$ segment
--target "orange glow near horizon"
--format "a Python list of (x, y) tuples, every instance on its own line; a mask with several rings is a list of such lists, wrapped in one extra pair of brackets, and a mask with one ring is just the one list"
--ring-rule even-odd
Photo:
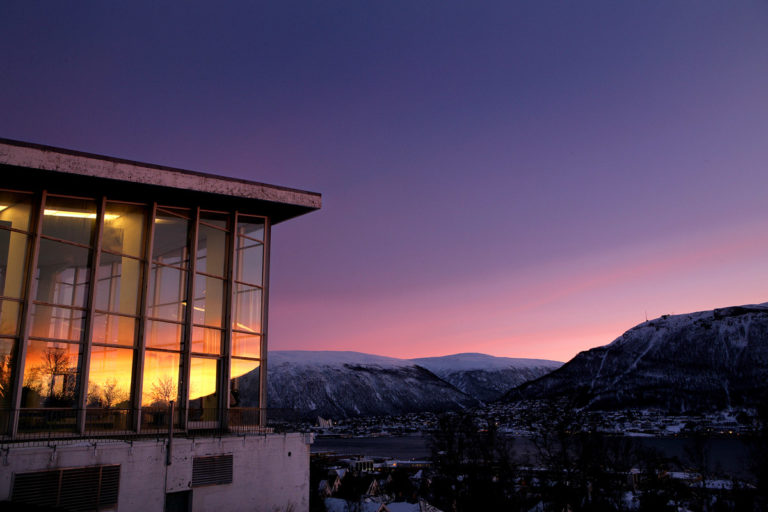
[[(617, 248), (612, 251), (547, 262), (503, 275), (468, 276), (467, 280), (425, 290), (409, 290), (396, 297), (378, 297), (363, 305), (357, 297), (335, 297), (322, 304), (301, 299), (271, 307), (271, 349), (348, 350), (402, 358), (438, 356), (466, 352), (481, 352), (497, 356), (536, 358), (567, 361), (581, 351), (608, 344), (633, 326), (664, 314), (679, 314), (733, 305), (766, 302), (768, 286), (764, 263), (768, 257), (768, 238), (754, 235), (768, 231), (768, 223), (757, 221), (690, 234), (685, 238), (659, 240), (653, 245)], [(289, 343), (274, 333), (282, 324), (302, 317), (312, 332), (298, 331)]]

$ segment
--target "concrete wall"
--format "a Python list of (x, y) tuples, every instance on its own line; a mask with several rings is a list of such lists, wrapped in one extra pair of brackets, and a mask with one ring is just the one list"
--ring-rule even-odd
[(47, 447), (10, 447), (0, 452), (0, 500), (10, 500), (14, 473), (99, 465), (120, 464), (120, 488), (118, 506), (119, 512), (144, 512), (163, 511), (166, 493), (191, 489), (192, 457), (233, 454), (233, 484), (194, 487), (192, 494), (193, 511), (231, 511), (298, 512), (307, 511), (309, 506), (309, 449), (312, 439), (311, 434), (270, 434), (257, 436), (210, 438), (193, 440), (174, 438), (171, 465), (166, 466), (166, 441), (137, 440), (132, 443), (115, 441), (84, 442)]

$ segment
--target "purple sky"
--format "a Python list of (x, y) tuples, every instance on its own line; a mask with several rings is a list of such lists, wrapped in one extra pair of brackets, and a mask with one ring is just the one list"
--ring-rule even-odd
[(647, 317), (768, 300), (768, 4), (764, 2), (469, 2), (447, 1), (230, 2), (214, 10), (211, 2), (49, 2), (5, 1), (0, 4), (0, 136), (322, 192), (324, 210), (275, 227), (270, 314), (271, 349), (342, 349), (405, 357), (476, 351), (502, 356), (568, 359), (579, 351), (607, 343)]

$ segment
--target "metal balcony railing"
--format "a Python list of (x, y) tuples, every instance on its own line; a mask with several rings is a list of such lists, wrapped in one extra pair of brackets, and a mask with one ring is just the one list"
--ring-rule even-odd
[[(234, 435), (263, 434), (294, 431), (299, 418), (298, 412), (287, 409), (231, 408), (226, 410), (194, 408), (184, 409), (152, 406), (143, 407), (139, 410), (90, 408), (85, 411), (85, 421), (83, 427), (77, 423), (81, 412), (73, 408), (20, 409), (16, 435), (8, 435), (13, 411), (0, 411), (0, 431), (7, 434), (0, 434), (0, 446), (24, 444), (29, 445), (44, 445), (79, 441), (84, 439), (126, 441), (142, 438), (166, 438), (171, 430), (176, 437), (200, 438)], [(174, 427), (170, 430), (172, 417)]]

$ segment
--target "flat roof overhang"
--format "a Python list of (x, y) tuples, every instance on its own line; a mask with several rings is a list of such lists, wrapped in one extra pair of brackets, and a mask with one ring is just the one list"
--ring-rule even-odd
[(56, 193), (73, 194), (103, 194), (112, 199), (137, 201), (151, 199), (170, 206), (194, 202), (211, 209), (238, 210), (249, 211), (270, 217), (273, 224), (299, 216), (321, 208), (321, 194), (245, 180), (98, 155), (0, 138), (0, 169), (2, 173), (1, 187), (43, 188), (55, 189)]

